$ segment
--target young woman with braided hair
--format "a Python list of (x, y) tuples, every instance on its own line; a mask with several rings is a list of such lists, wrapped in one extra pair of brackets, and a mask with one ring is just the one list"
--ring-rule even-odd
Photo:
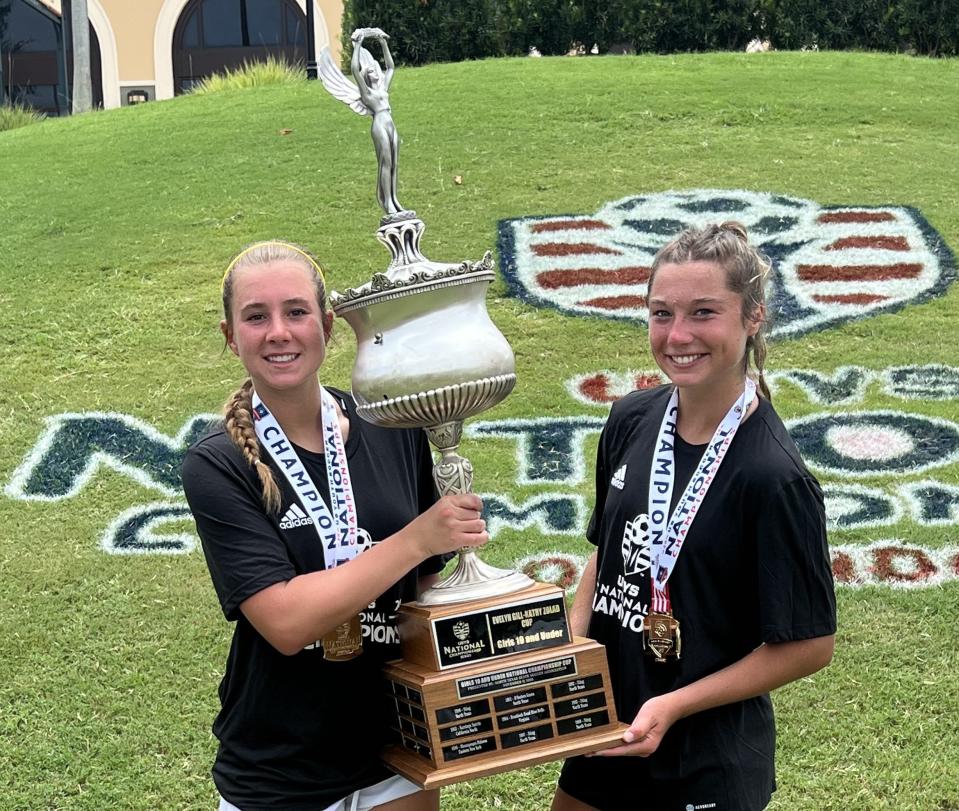
[(746, 229), (737, 222), (686, 230), (658, 251), (647, 287), (651, 354), (672, 385), (630, 394), (614, 405), (600, 440), (596, 473), (596, 503), (586, 536), (598, 548), (586, 567), (570, 616), (573, 632), (594, 638), (606, 645), (618, 716), (631, 722), (622, 744), (587, 758), (567, 760), (553, 800), (553, 811), (644, 809), (652, 811), (749, 811), (766, 807), (774, 790), (775, 729), (769, 691), (823, 668), (832, 657), (836, 619), (822, 493), (772, 407), (764, 376), (767, 261), (748, 243)]
[(479, 497), (469, 494), (437, 498), (431, 475), (432, 458), (423, 432), (379, 428), (361, 420), (349, 393), (320, 385), (317, 374), (324, 360), (333, 314), (327, 310), (323, 275), (315, 259), (298, 246), (275, 241), (252, 245), (232, 260), (223, 279), (223, 331), (228, 348), (242, 361), (250, 377), (226, 403), (224, 424), (198, 441), (187, 453), (182, 470), (183, 482), (222, 610), (235, 627), (220, 696), (222, 708), (212, 728), (220, 743), (213, 771), (223, 811), (258, 811), (268, 809), (422, 811), (438, 808), (438, 791), (425, 792), (382, 767), (377, 756), (389, 733), (379, 666), (399, 654), (395, 610), (436, 577), (447, 553), (488, 540)]

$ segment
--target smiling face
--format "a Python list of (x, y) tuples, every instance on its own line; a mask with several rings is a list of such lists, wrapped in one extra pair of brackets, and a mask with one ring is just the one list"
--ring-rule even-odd
[(658, 267), (648, 297), (650, 346), (656, 363), (680, 390), (703, 392), (725, 399), (741, 393), (745, 376), (747, 339), (757, 333), (761, 325), (761, 318), (744, 319), (742, 298), (727, 288), (726, 271), (717, 263), (705, 260), (680, 263), (665, 263)]
[(272, 393), (288, 393), (297, 389), (316, 385), (316, 374), (324, 359), (332, 314), (324, 312), (317, 298), (317, 288), (313, 270), (299, 262), (279, 260), (237, 269), (233, 275), (230, 314), (221, 324), (228, 346), (241, 360), (251, 378), (258, 393), (266, 399)]

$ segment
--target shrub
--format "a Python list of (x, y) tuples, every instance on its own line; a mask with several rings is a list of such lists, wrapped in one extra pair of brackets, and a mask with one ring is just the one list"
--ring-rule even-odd
[(247, 62), (238, 68), (221, 73), (212, 74), (193, 88), (192, 93), (198, 94), (272, 85), (290, 84), (306, 80), (305, 67), (294, 65), (270, 56), (264, 61)]
[(584, 4), (575, 0), (509, 0), (500, 4), (501, 9), (499, 22), (504, 55), (525, 55), (533, 45), (544, 55), (559, 55), (567, 53), (574, 42), (585, 43), (584, 26)]
[(351, 52), (350, 33), (358, 27), (381, 27), (391, 35), (391, 50), (397, 63), (413, 64), (487, 57), (525, 55), (532, 45), (546, 55), (566, 54), (574, 43), (597, 44), (602, 53), (614, 48), (667, 52), (696, 50), (739, 49), (758, 33), (751, 24), (758, 0), (416, 0), (346, 0), (343, 21), (343, 52), (346, 59)]
[(762, 35), (760, 19), (755, 13), (757, 6), (756, 0), (645, 0), (645, 2), (620, 2), (621, 10), (615, 31), (600, 34), (597, 38), (601, 53), (619, 42), (631, 44), (636, 50), (662, 53), (725, 50), (742, 50), (751, 38)]
[(888, 11), (894, 0), (831, 0), (827, 4), (816, 0), (772, 0), (764, 4), (770, 23), (772, 45), (777, 48), (795, 50), (815, 46), (821, 49), (840, 50), (853, 48), (897, 50), (888, 29)]
[(892, 24), (902, 46), (917, 53), (932, 56), (959, 56), (959, 10), (954, 3), (943, 2), (932, 3), (927, 0), (899, 0), (895, 4), (895, 12), (892, 16)]
[[(346, 69), (352, 49), (350, 35), (356, 28), (379, 27), (391, 36), (390, 49), (396, 63), (414, 65), (446, 61), (455, 61), (505, 55), (502, 26), (505, 15), (502, 7), (510, 4), (488, 0), (346, 0), (342, 26), (343, 52)], [(373, 53), (378, 56), (378, 49), (374, 48)]]
[(544, 54), (564, 54), (575, 41), (589, 47), (596, 42), (602, 54), (616, 48), (664, 53), (693, 51), (742, 50), (751, 38), (769, 39), (776, 48), (859, 49), (912, 52), (927, 55), (955, 55), (959, 50), (959, 20), (955, 0), (932, 2), (928, 0), (345, 0), (343, 23), (344, 59), (352, 52), (349, 37), (354, 28), (376, 26), (391, 34), (391, 50), (398, 65), (524, 54), (534, 45)]
[(32, 124), (42, 120), (47, 116), (29, 107), (14, 103), (13, 105), (0, 105), (0, 132), (14, 129)]

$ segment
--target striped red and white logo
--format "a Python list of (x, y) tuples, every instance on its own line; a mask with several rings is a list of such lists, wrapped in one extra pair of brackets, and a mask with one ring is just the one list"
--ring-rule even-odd
[(650, 263), (658, 249), (684, 228), (733, 219), (746, 225), (753, 241), (774, 263), (768, 292), (772, 337), (794, 336), (839, 323), (897, 309), (943, 293), (956, 276), (955, 257), (938, 234), (916, 209), (899, 206), (822, 206), (812, 201), (772, 194), (735, 190), (697, 190), (634, 196), (606, 204), (593, 215), (529, 217), (502, 221), (499, 227), (499, 246), (504, 272), (513, 294), (537, 304), (556, 307), (567, 312), (647, 322), (646, 297)]

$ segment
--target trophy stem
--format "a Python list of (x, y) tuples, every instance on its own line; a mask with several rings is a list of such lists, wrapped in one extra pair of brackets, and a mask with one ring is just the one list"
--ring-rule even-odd
[(456, 420), (425, 428), (430, 442), (442, 456), (433, 466), (433, 477), (440, 496), (472, 492), (473, 468), (471, 462), (457, 453), (462, 434), (463, 420)]
[[(459, 551), (457, 567), (451, 575), (423, 592), (418, 601), (420, 605), (441, 605), (486, 597), (513, 593), (533, 585), (534, 581), (520, 572), (498, 568), (485, 563), (479, 557), (475, 549), (466, 546)], [(472, 492), (473, 467), (469, 460), (456, 453), (462, 434), (462, 420), (456, 420), (425, 429), (430, 441), (442, 456), (433, 468), (434, 480), (440, 495)]]

